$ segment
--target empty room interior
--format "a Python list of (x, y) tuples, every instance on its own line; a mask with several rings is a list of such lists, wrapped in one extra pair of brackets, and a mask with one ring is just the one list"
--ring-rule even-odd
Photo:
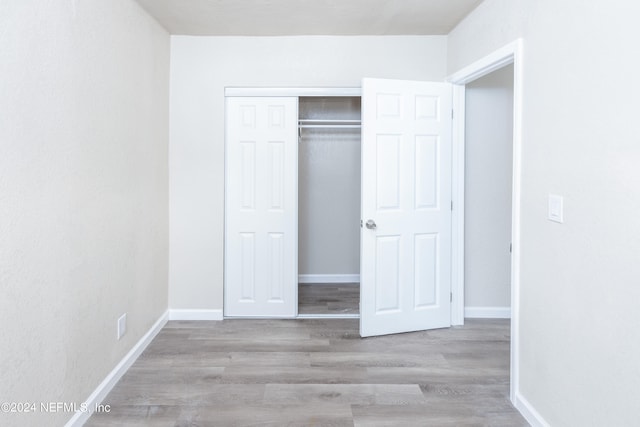
[(640, 3), (628, 1), (438, 0), (412, 1), (362, 0), (112, 0), (10, 0), (0, 3), (0, 315), (3, 327), (0, 357), (0, 426), (292, 425), (399, 426), (636, 426), (640, 417), (640, 315), (635, 307), (640, 299), (640, 174), (638, 54)]

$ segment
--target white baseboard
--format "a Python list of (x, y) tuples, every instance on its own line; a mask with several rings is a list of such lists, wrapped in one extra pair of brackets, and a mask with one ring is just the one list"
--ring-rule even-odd
[(360, 274), (300, 274), (298, 277), (298, 282), (306, 284), (322, 284), (345, 283), (360, 283)]
[(492, 318), (507, 319), (511, 318), (511, 311), (510, 307), (464, 307), (464, 318)]
[(134, 346), (100, 384), (86, 400), (81, 406), (87, 410), (83, 411), (77, 411), (71, 419), (66, 423), (65, 427), (81, 427), (86, 423), (95, 410), (96, 406), (100, 404), (120, 379), (133, 364), (140, 355), (164, 326), (167, 322), (169, 317), (169, 312), (167, 311), (159, 318), (149, 330)]
[(223, 320), (223, 309), (169, 309), (169, 320)]
[(361, 315), (357, 314), (344, 313), (346, 314), (298, 314), (296, 319), (359, 319)]
[(516, 396), (514, 404), (515, 407), (532, 427), (550, 427), (550, 425), (538, 412), (531, 404), (528, 400), (524, 398), (521, 394), (516, 392)]

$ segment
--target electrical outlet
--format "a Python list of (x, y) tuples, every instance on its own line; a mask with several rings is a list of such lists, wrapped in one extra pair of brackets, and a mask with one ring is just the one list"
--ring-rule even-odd
[(125, 335), (126, 331), (126, 326), (127, 314), (125, 313), (118, 318), (117, 325), (117, 339), (119, 340)]

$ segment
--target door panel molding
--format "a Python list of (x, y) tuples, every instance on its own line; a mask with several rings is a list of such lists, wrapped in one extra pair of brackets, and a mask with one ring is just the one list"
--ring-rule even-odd
[(226, 101), (225, 230), (224, 315), (228, 317), (266, 317), (291, 318), (297, 316), (297, 151), (298, 97), (228, 97)]

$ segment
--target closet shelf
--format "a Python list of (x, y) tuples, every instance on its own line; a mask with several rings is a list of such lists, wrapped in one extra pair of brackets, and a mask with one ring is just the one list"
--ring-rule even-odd
[(361, 128), (361, 120), (349, 120), (327, 119), (300, 119), (298, 122), (298, 128), (337, 128)]
[(356, 119), (351, 120), (337, 119), (300, 119), (297, 121), (301, 124), (307, 123), (328, 124), (360, 124), (362, 120)]

